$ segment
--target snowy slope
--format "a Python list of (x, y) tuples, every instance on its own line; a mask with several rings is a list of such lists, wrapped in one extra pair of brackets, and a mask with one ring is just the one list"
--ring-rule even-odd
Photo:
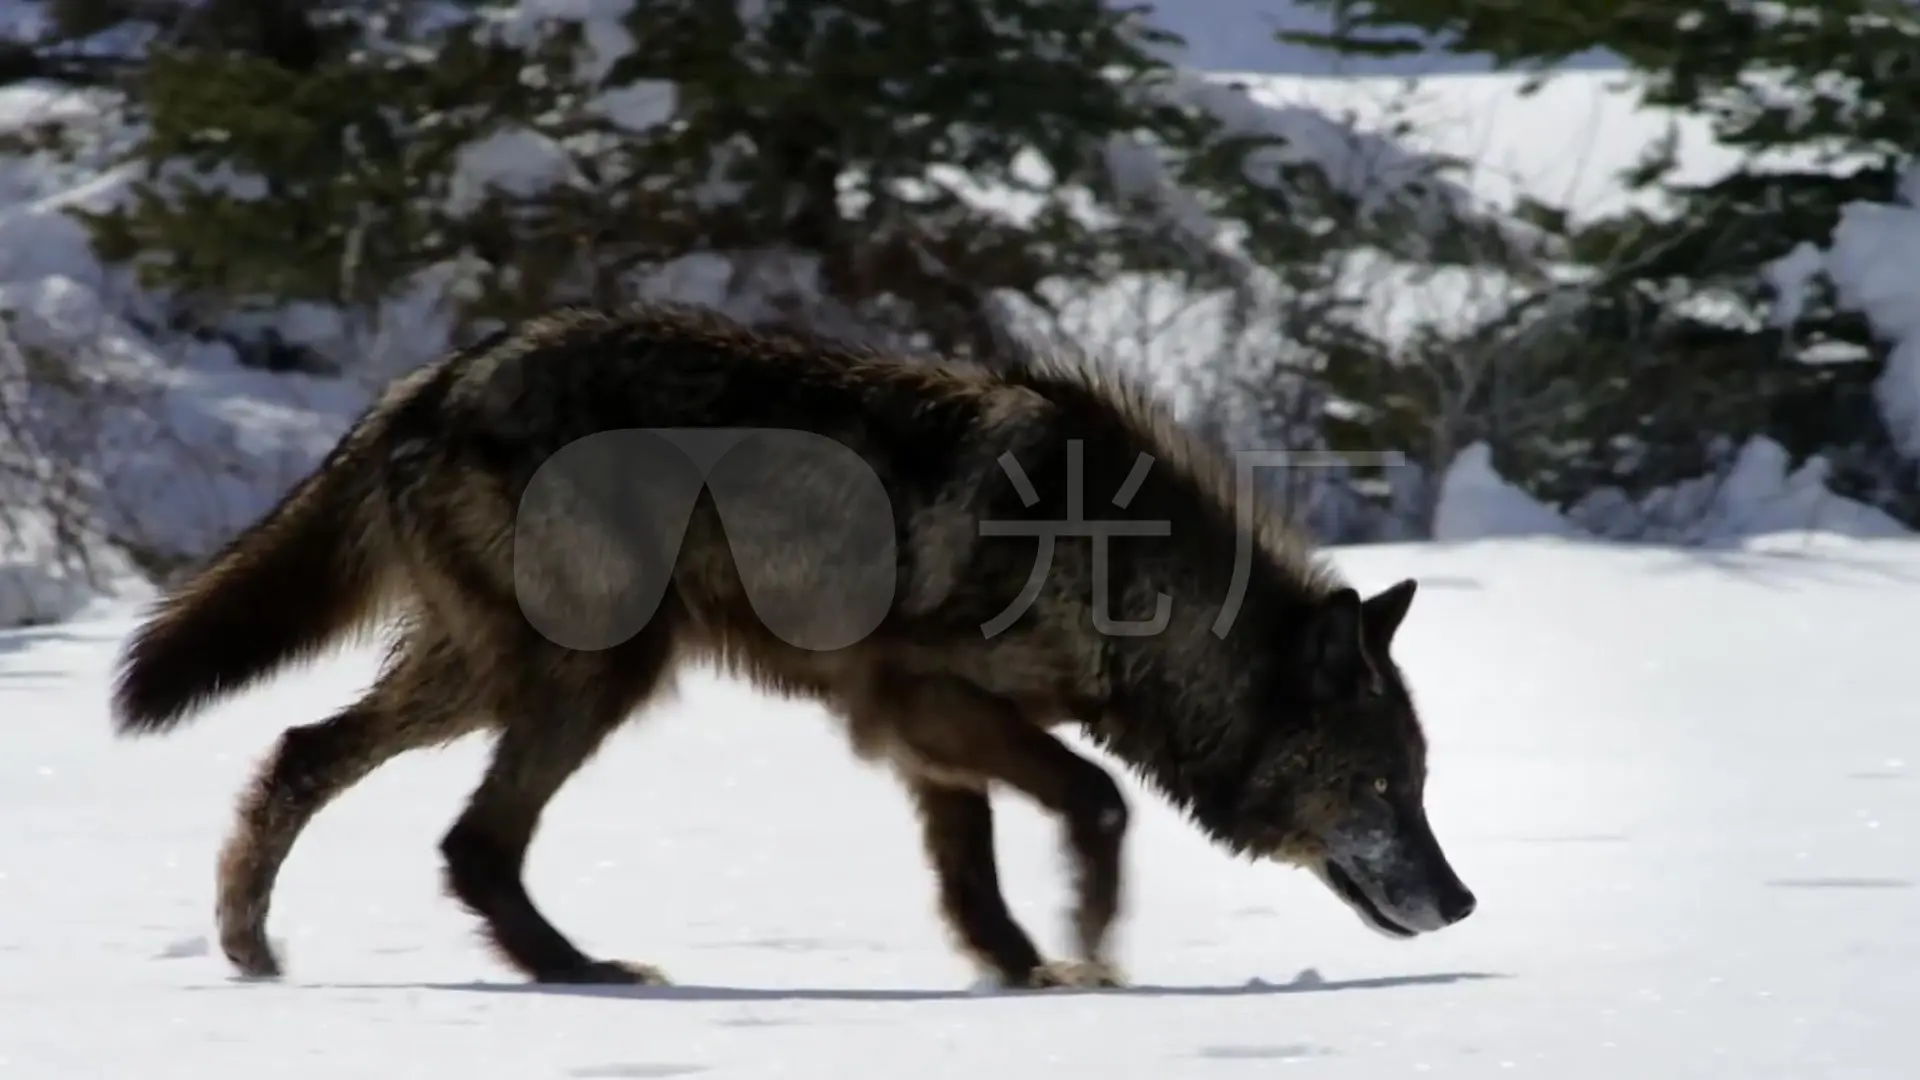
[[(323, 378), (271, 375), (239, 367), (228, 344), (187, 342), (151, 330), (152, 302), (95, 259), (69, 207), (101, 209), (127, 197), (127, 173), (58, 167), (38, 158), (0, 157), (0, 309), (19, 321), (0, 337), (0, 402), (12, 410), (29, 346), (46, 346), (82, 358), (94, 374), (113, 378), (119, 397), (96, 417), (42, 433), (70, 468), (98, 479), (89, 526), (165, 555), (197, 554), (256, 516), (330, 445), (366, 397), (367, 386)], [(1609, 72), (1571, 72), (1526, 96), (1511, 76), (1461, 75), (1423, 79), (1260, 77), (1250, 92), (1314, 152), (1352, 172), (1396, 173), (1405, 163), (1398, 140), (1379, 137), (1399, 119), (1413, 124), (1404, 149), (1452, 154), (1470, 164), (1460, 181), (1489, 205), (1510, 206), (1521, 194), (1564, 204), (1579, 218), (1620, 209), (1628, 200), (1614, 177), (1663, 134), (1671, 117), (1635, 110), (1632, 94)], [(1800, 279), (1826, 272), (1890, 339), (1904, 342), (1880, 391), (1888, 417), (1920, 447), (1920, 308), (1912, 267), (1920, 250), (1920, 211), (1904, 204), (1850, 206), (1830, 251), (1800, 253), (1793, 263)], [(92, 581), (53, 560), (55, 522), (35, 518), (38, 502), (11, 480), (0, 484), (0, 626), (60, 620), (82, 611), (100, 587), (132, 597), (123, 560), (93, 545), (104, 578)], [(1122, 362), (1144, 362), (1179, 400), (1182, 364), (1214, 349), (1213, 307), (1122, 279), (1078, 307), (1090, 346)], [(418, 287), (389, 306), (369, 340), (340, 343), (314, 311), (290, 312), (282, 334), (364, 362), (366, 376), (398, 371), (434, 354), (445, 342), (444, 281), (426, 274)], [(1452, 271), (1420, 276), (1385, 266), (1352, 282), (1383, 338), (1423, 325), (1471, 323), (1508, 299), (1499, 283)], [(0, 90), (0, 130), (13, 130), (49, 115), (87, 113), (87, 102), (36, 86)], [(1735, 161), (1697, 119), (1680, 124), (1679, 153), (1688, 179), (1707, 180)], [(717, 259), (692, 257), (660, 286), (684, 299), (713, 300)], [(0, 442), (0, 477), (27, 475), (49, 454)], [(1858, 533), (1837, 518), (1864, 518), (1869, 534), (1884, 532), (1885, 522), (1844, 508), (1818, 525)], [(1801, 503), (1821, 492), (1803, 475), (1774, 486)], [(1351, 146), (1330, 138), (1326, 117), (1359, 125)], [(1471, 535), (1483, 515), (1455, 512), (1449, 536)], [(1250, 1), (1220, 12), (1221, 27), (1262, 12)], [(573, 0), (526, 0), (536, 9)], [(513, 172), (497, 160), (481, 172)]]
[[(1274, 41), (1277, 31), (1327, 33), (1335, 24), (1329, 12), (1290, 0), (1165, 0), (1148, 5), (1157, 23), (1183, 36), (1187, 46), (1177, 54), (1181, 63), (1207, 70), (1294, 75), (1371, 75), (1424, 76), (1444, 73), (1485, 72), (1492, 66), (1485, 56), (1450, 54), (1435, 46), (1413, 54), (1385, 57), (1340, 57), (1320, 50)], [(1619, 58), (1604, 50), (1590, 50), (1567, 60), (1562, 66), (1574, 69), (1602, 69), (1618, 67)]]
[[(556, 801), (530, 859), (531, 886), (550, 915), (592, 951), (661, 963), (684, 987), (664, 992), (528, 990), (479, 948), (469, 918), (439, 893), (435, 842), (480, 772), (479, 742), (396, 762), (321, 816), (287, 866), (271, 927), (288, 948), (285, 984), (237, 984), (207, 946), (213, 857), (247, 770), (285, 725), (316, 717), (363, 686), (372, 657), (353, 653), (234, 701), (170, 740), (117, 744), (108, 737), (104, 678), (125, 619), (0, 635), (0, 1067), (33, 1080), (301, 1077), (805, 1077), (1474, 1077), (1894, 1080), (1911, 1076), (1910, 1016), (1920, 933), (1914, 886), (1920, 879), (1920, 731), (1898, 675), (1911, 661), (1911, 614), (1920, 600), (1920, 543), (1800, 539), (1697, 555), (1533, 539), (1344, 551), (1339, 561), (1367, 589), (1411, 574), (1426, 583), (1399, 646), (1434, 742), (1429, 806), (1439, 836), (1481, 904), (1467, 923), (1415, 944), (1377, 938), (1305, 874), (1229, 861), (1138, 788), (1121, 956), (1138, 989), (1102, 995), (972, 996), (969, 972), (944, 945), (905, 802), (884, 774), (854, 764), (822, 715), (697, 675), (672, 709), (628, 730)], [(1063, 882), (1050, 827), (1021, 804), (1007, 802), (1000, 833), (1008, 894), (1033, 931), (1058, 946)]]

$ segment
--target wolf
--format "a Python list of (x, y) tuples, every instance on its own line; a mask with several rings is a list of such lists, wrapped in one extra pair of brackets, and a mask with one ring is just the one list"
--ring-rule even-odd
[[(1062, 737), (1076, 728), (1232, 855), (1307, 868), (1374, 930), (1404, 939), (1459, 923), (1477, 904), (1438, 844), (1424, 808), (1427, 739), (1391, 646), (1416, 594), (1411, 578), (1363, 600), (1214, 445), (1191, 436), (1147, 391), (1084, 357), (1037, 351), (1004, 362), (898, 355), (797, 331), (751, 327), (697, 306), (560, 307), (446, 355), (390, 384), (306, 478), (164, 597), (125, 642), (111, 695), (119, 736), (165, 733), (216, 700), (384, 627), (386, 661), (365, 695), (324, 719), (285, 730), (243, 794), (218, 862), (216, 914), (222, 952), (243, 977), (272, 978), (283, 968), (265, 933), (276, 876), (302, 830), (320, 809), (394, 757), (484, 731), (495, 739), (487, 770), (439, 847), (446, 890), (478, 919), (500, 959), (532, 982), (666, 984), (657, 966), (585, 955), (530, 900), (521, 869), (545, 806), (616, 728), (667, 691), (681, 667), (702, 662), (777, 696), (815, 700), (844, 728), (853, 756), (896, 774), (917, 816), (943, 922), (960, 950), (1005, 988), (1125, 985), (1107, 942), (1121, 908), (1129, 804), (1113, 773)], [(1010, 912), (998, 882), (990, 792), (1014, 790), (1057, 818), (1072, 879), (1072, 957), (1048, 960)], [(1086, 517), (1087, 492), (1115, 492), (1099, 521)]]

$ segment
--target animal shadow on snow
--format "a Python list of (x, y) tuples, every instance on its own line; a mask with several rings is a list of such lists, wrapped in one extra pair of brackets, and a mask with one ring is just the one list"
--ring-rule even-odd
[(1157, 997), (1240, 997), (1404, 988), (1506, 978), (1510, 976), (1485, 972), (1444, 972), (1440, 973), (1287, 983), (1268, 983), (1257, 980), (1235, 985), (1136, 985), (1120, 988), (1063, 988), (1042, 990), (904, 989), (738, 987), (694, 985), (647, 987), (603, 984), (545, 984), (504, 982), (352, 984), (302, 984), (311, 989), (348, 990), (402, 989), (501, 994), (522, 994), (694, 1002), (897, 1002), (995, 1000), (1073, 996)]

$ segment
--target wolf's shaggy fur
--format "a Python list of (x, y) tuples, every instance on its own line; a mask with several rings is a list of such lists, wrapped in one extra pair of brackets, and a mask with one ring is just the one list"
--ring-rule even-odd
[[(1418, 804), (1425, 740), (1387, 648), (1414, 592), (1410, 581), (1362, 603), (1281, 520), (1256, 506), (1224, 456), (1189, 437), (1144, 395), (1084, 364), (1032, 357), (1003, 371), (943, 360), (907, 360), (789, 333), (757, 332), (696, 309), (561, 310), (446, 357), (392, 385), (311, 476), (171, 594), (129, 642), (113, 702), (121, 733), (165, 732), (199, 708), (394, 617), (399, 631), (378, 684), (331, 718), (287, 730), (245, 795), (219, 867), (218, 914), (223, 951), (244, 974), (278, 973), (264, 930), (274, 879), (302, 828), (329, 801), (397, 755), (485, 730), (499, 737), (486, 775), (442, 843), (449, 891), (483, 919), (503, 959), (537, 981), (661, 981), (656, 969), (586, 957), (529, 901), (520, 870), (544, 806), (615, 728), (658, 693), (676, 665), (705, 658), (771, 692), (817, 699), (844, 721), (857, 754), (895, 769), (918, 809), (944, 915), (964, 949), (1012, 986), (1118, 982), (1104, 947), (1120, 904), (1127, 803), (1112, 776), (1048, 730), (1074, 722), (1232, 851), (1318, 867), (1353, 801), (1389, 787)], [(660, 455), (623, 456), (623, 430), (783, 429), (831, 439), (870, 470), (892, 516), (893, 592), (876, 627), (831, 647), (803, 647), (768, 626), (768, 596), (799, 597), (817, 629), (860, 625), (867, 613), (836, 608), (845, 555), (801, 532), (753, 538), (752, 496), (831, 507), (844, 497), (844, 472), (746, 455), (724, 490), (684, 488), (686, 523), (620, 517), (663, 504)], [(1061, 817), (1077, 884), (1077, 963), (1047, 963), (1008, 911), (996, 879), (990, 786), (1012, 787)], [(996, 534), (982, 523), (1070, 521), (1083, 496), (1096, 500), (1087, 517), (1168, 526), (1118, 539)], [(982, 631), (1019, 599), (1045, 546), (1052, 560), (1021, 615), (995, 634)], [(541, 630), (561, 614), (607, 646), (577, 649)], [(1157, 633), (1103, 632), (1104, 620), (1150, 620), (1165, 610)], [(574, 455), (570, 486), (539, 479), (561, 453)], [(631, 632), (617, 632), (621, 614), (657, 598)], [(1237, 612), (1224, 636), (1212, 626), (1238, 588)]]

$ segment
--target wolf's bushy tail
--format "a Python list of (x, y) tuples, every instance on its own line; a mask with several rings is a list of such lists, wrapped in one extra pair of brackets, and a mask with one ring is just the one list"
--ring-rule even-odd
[(374, 506), (345, 442), (320, 468), (304, 479), (265, 516), (231, 541), (190, 579), (173, 590), (126, 643), (112, 701), (114, 728), (119, 735), (165, 733), (214, 700), (246, 688), (286, 664), (313, 658), (339, 638), (364, 626), (380, 613), (382, 568)]

